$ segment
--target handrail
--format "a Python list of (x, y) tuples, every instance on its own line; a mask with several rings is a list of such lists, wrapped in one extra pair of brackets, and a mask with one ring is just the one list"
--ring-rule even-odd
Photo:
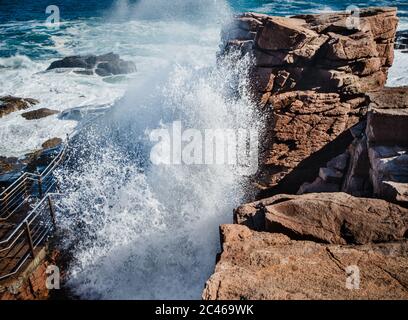
[[(35, 250), (38, 246), (47, 236), (52, 229), (56, 227), (55, 223), (55, 213), (52, 206), (51, 197), (62, 195), (58, 193), (49, 193), (40, 201), (14, 229), (12, 233), (4, 240), (0, 241), (0, 259), (7, 259), (8, 254), (18, 245), (22, 248), (18, 249), (18, 253), (25, 248), (24, 254), (11, 266), (5, 270), (0, 270), (0, 281), (12, 275), (16, 274), (28, 259), (30, 256), (34, 259), (36, 255)], [(40, 216), (45, 213), (42, 207), (47, 200), (49, 213), (48, 219)], [(42, 219), (32, 229), (35, 219)], [(4, 257), (1, 257), (4, 252)], [(35, 232), (32, 231), (36, 228)], [(25, 233), (26, 237), (23, 237)]]
[[(61, 194), (52, 192), (56, 182), (51, 175), (50, 175), (61, 162), (64, 157), (69, 141), (69, 137), (67, 137), (58, 153), (40, 174), (26, 172), (13, 184), (2, 193), (0, 216), (0, 223), (7, 221), (14, 215), (20, 212), (24, 215), (18, 224), (9, 229), (5, 228), (4, 238), (0, 240), (0, 281), (13, 275), (17, 274), (30, 257), (34, 259), (37, 253), (36, 249), (56, 226), (55, 212), (53, 208), (51, 197), (60, 195)], [(27, 194), (26, 185), (38, 182), (38, 195)], [(34, 206), (27, 213), (23, 213), (24, 205), (38, 198)], [(48, 201), (48, 209), (49, 213), (48, 218), (44, 215), (44, 204)], [(31, 185), (31, 193), (36, 185)]]
[(66, 140), (62, 144), (62, 148), (57, 155), (40, 174), (31, 172), (25, 172), (9, 186), (4, 190), (0, 194), (0, 201), (4, 200), (5, 197), (9, 194), (11, 194), (18, 184), (22, 183), (24, 182), (19, 180), (24, 180), (28, 177), (32, 177), (37, 178), (46, 176), (49, 172), (50, 167), (54, 165), (54, 167), (57, 165), (58, 159), (66, 150), (66, 148), (70, 140), (75, 136), (85, 127), (96, 119), (103, 115), (103, 113), (100, 113), (91, 118), (87, 121), (79, 125), (75, 130), (68, 134)]
[[(4, 190), (0, 194), (0, 201), (4, 200), (5, 197), (9, 194), (11, 194), (18, 184), (22, 183), (24, 182), (19, 180), (24, 180), (31, 176), (31, 177), (38, 178), (41, 176), (46, 176), (49, 168), (53, 165), (58, 165), (56, 163), (59, 156), (65, 152), (68, 144), (71, 139), (79, 133), (82, 129), (86, 127), (92, 122), (103, 115), (105, 112), (100, 112), (102, 113), (97, 114), (93, 117), (91, 117), (86, 121), (79, 123), (77, 128), (67, 135), (66, 140), (62, 142), (62, 148), (58, 154), (48, 165), (42, 172), (41, 174), (30, 172), (25, 172), (17, 179)], [(109, 104), (105, 104), (107, 105), (103, 105), (104, 110), (108, 109)]]
[(56, 193), (49, 193), (31, 210), (29, 212), (25, 219), (20, 222), (19, 224), (9, 236), (4, 240), (0, 241), (0, 245), (1, 245), (8, 242), (15, 234), (31, 217), (32, 216), (36, 217), (39, 214), (37, 213), (36, 215), (36, 212), (41, 205), (46, 201), (44, 200), (48, 200), (48, 197), (52, 195), (57, 196), (55, 195), (59, 196), (62, 194)]
[[(0, 193), (0, 223), (8, 221), (15, 213), (19, 219), (17, 212), (24, 214), (21, 220), (3, 235), (5, 238), (0, 240), (0, 281), (18, 273), (22, 267), (30, 257), (34, 259), (37, 256), (35, 250), (49, 234), (52, 229), (56, 227), (56, 219), (51, 197), (60, 196), (62, 194), (53, 192), (56, 182), (51, 175), (64, 158), (66, 152), (71, 138), (78, 134), (83, 128), (103, 115), (105, 113), (99, 113), (95, 117), (91, 117), (86, 121), (82, 123), (72, 132), (68, 135), (66, 140), (62, 142), (60, 150), (41, 173), (25, 172), (9, 186), (5, 190)], [(26, 203), (30, 207), (34, 205), (26, 214), (22, 212)], [(2, 266), (1, 263), (9, 259), (12, 254), (10, 262)], [(48, 208), (48, 214), (44, 217), (44, 207)], [(35, 220), (39, 220), (36, 224)]]
[(58, 165), (64, 154), (66, 150), (66, 142), (62, 143), (62, 148), (58, 154), (53, 159), (45, 169), (40, 174), (29, 172), (25, 172), (15, 181), (3, 191), (0, 194), (0, 201), (4, 200), (8, 197), (23, 183), (24, 183), (27, 178), (40, 178), (48, 175), (50, 166), (53, 166), (53, 169)]
[[(62, 145), (61, 149), (58, 153), (50, 162), (46, 168), (39, 174), (27, 172), (22, 175), (17, 184), (12, 185), (12, 189), (9, 188), (4, 191), (0, 200), (0, 221), (6, 221), (12, 217), (20, 209), (31, 200), (41, 199), (51, 188), (55, 183), (50, 180), (50, 175), (61, 162), (64, 157), (68, 143), (64, 142)], [(36, 191), (37, 195), (33, 195)]]

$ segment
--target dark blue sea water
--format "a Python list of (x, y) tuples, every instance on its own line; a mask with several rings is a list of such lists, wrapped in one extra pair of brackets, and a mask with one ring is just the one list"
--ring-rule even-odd
[[(67, 26), (62, 26), (59, 32), (55, 32), (37, 24), (45, 21), (49, 15), (44, 11), (52, 3), (47, 0), (28, 1), (24, 0), (0, 0), (0, 42), (5, 43), (0, 48), (0, 57), (8, 57), (17, 54), (24, 54), (33, 58), (38, 58), (45, 54), (55, 54), (56, 52), (45, 47), (52, 45), (51, 35), (59, 35)], [(251, 11), (286, 16), (303, 13), (315, 13), (333, 10), (343, 10), (351, 5), (360, 7), (369, 6), (393, 6), (398, 7), (401, 20), (401, 29), (408, 28), (408, 1), (402, 0), (316, 0), (311, 1), (295, 0), (270, 1), (254, 0), (229, 0), (228, 3), (234, 12)], [(136, 6), (143, 1), (137, 0), (122, 1), (118, 0), (55, 0), (52, 4), (58, 6), (62, 22), (73, 21), (86, 21), (90, 23), (97, 23), (109, 17), (113, 9), (121, 3), (125, 3), (131, 6)], [(204, 0), (190, 1), (188, 6), (182, 6), (183, 1), (174, 1), (175, 7), (179, 6), (178, 14), (195, 19), (206, 9), (207, 4)], [(151, 0), (153, 10), (149, 12), (149, 19), (170, 19), (174, 17), (175, 11), (168, 12), (161, 8), (164, 1)], [(137, 14), (124, 12), (121, 17), (116, 18), (130, 20), (140, 18)], [(20, 24), (14, 22), (25, 22)]]
[[(83, 18), (100, 17), (110, 12), (109, 11), (117, 0), (55, 0), (51, 2), (48, 0), (29, 1), (25, 0), (0, 0), (0, 23), (16, 21), (44, 20), (46, 17), (45, 8), (51, 4), (56, 5), (60, 8), (63, 19), (68, 20)], [(366, 6), (394, 6), (400, 9), (400, 17), (407, 18), (408, 2), (403, 0), (367, 0), (363, 1), (359, 0), (323, 0), (317, 1), (285, 0), (279, 1), (257, 0), (229, 0), (228, 2), (235, 11), (240, 12), (248, 10), (279, 15), (289, 15), (297, 13), (316, 12), (322, 9), (340, 10), (344, 10), (347, 6), (352, 5), (361, 7)], [(138, 0), (131, 0), (127, 2), (133, 4), (138, 2)], [(195, 1), (198, 8), (200, 0)]]

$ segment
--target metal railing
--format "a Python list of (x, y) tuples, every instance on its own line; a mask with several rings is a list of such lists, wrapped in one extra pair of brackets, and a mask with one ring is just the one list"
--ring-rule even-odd
[(50, 193), (40, 201), (36, 205), (19, 224), (8, 232), (0, 243), (0, 281), (19, 272), (22, 267), (29, 258), (35, 259), (38, 249), (47, 239), (51, 232), (56, 226), (55, 210), (53, 206), (52, 197), (61, 195), (60, 194)]
[[(52, 191), (55, 186), (56, 182), (52, 175), (53, 171), (61, 162), (65, 155), (68, 145), (72, 138), (91, 123), (95, 122), (97, 118), (101, 117), (104, 113), (99, 113), (80, 124), (79, 124), (77, 128), (67, 136), (65, 141), (61, 145), (58, 153), (50, 162), (44, 170), (40, 173), (25, 172), (9, 186), (5, 190), (0, 193), (0, 223), (9, 219), (26, 204), (30, 204), (43, 198), (48, 192)], [(102, 111), (106, 111), (108, 109), (105, 104)]]
[(18, 273), (22, 267), (30, 258), (35, 259), (38, 252), (37, 248), (44, 243), (52, 230), (56, 226), (55, 213), (52, 201), (52, 197), (58, 194), (53, 193), (57, 188), (56, 180), (53, 174), (56, 167), (60, 164), (64, 157), (68, 140), (61, 145), (61, 148), (43, 171), (40, 174), (25, 172), (5, 190), (0, 195), (0, 281)]
[(40, 174), (25, 172), (15, 181), (0, 194), (0, 223), (8, 220), (14, 216), (17, 213), (24, 209), (25, 206), (32, 204), (37, 200), (41, 199), (56, 186), (56, 181), (52, 174), (54, 170), (60, 163), (65, 155), (66, 147), (66, 142), (63, 143), (59, 152), (51, 161), (48, 165)]
[(75, 136), (85, 127), (94, 122), (97, 118), (101, 117), (104, 113), (100, 113), (93, 117), (90, 117), (87, 121), (83, 121), (71, 134), (67, 135), (67, 139), (61, 144), (59, 151), (41, 173), (37, 173), (25, 172), (9, 186), (5, 190), (0, 193), (0, 281), (18, 273), (26, 262), (31, 258), (35, 259), (38, 252), (38, 248), (45, 243), (51, 232), (56, 226), (55, 210), (53, 204), (52, 198), (62, 194), (54, 192), (58, 189), (57, 182), (53, 174), (54, 171), (63, 160), (67, 150), (69, 142)]

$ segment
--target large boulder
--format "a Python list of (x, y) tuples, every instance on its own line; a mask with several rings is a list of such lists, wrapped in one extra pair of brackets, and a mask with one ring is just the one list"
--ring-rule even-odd
[(256, 44), (259, 49), (264, 50), (270, 53), (283, 50), (294, 57), (301, 57), (311, 60), (323, 43), (329, 38), (303, 26), (304, 21), (300, 20), (281, 17), (269, 17), (265, 22), (263, 27), (259, 32)]
[(78, 72), (82, 74), (93, 74), (93, 72), (102, 77), (107, 76), (122, 74), (126, 74), (136, 72), (136, 67), (134, 63), (129, 61), (125, 61), (120, 59), (119, 55), (112, 53), (97, 56), (96, 55), (76, 56), (72, 56), (61, 59), (63, 60), (58, 60), (51, 63), (47, 70), (50, 70), (58, 68), (79, 68), (84, 70)]
[(42, 147), (44, 150), (49, 149), (55, 148), (60, 145), (62, 144), (63, 140), (60, 138), (55, 137), (50, 139), (49, 139), (42, 143)]
[(222, 250), (213, 275), (209, 279), (206, 284), (202, 296), (206, 300), (262, 300), (282, 299), (286, 300), (295, 299), (408, 299), (408, 242), (404, 241), (398, 243), (376, 244), (360, 246), (325, 245), (307, 241), (293, 241), (284, 235), (253, 231), (242, 225), (222, 225), (220, 230)]
[[(301, 195), (280, 195), (263, 200), (254, 204), (246, 204), (235, 211), (236, 221), (259, 230), (264, 230), (277, 233), (284, 233), (293, 239), (312, 240), (319, 242), (338, 244), (363, 244), (403, 240), (408, 229), (408, 209), (399, 206), (379, 199), (357, 198), (344, 193), (337, 192), (335, 193), (320, 193)], [(260, 224), (262, 219), (266, 219), (264, 225)], [(258, 221), (256, 225), (251, 224)]]
[(3, 96), (5, 97), (0, 97), (0, 118), (10, 113), (17, 111), (26, 109), (39, 103), (39, 101), (34, 99), (28, 98), (24, 98), (9, 96)]
[[(283, 70), (291, 74), (290, 78), (300, 81), (291, 81), (296, 90), (306, 87), (306, 89), (319, 88), (333, 92), (342, 92), (350, 94), (361, 93), (368, 91), (374, 91), (384, 86), (387, 74), (387, 70), (393, 63), (393, 45), (398, 19), (396, 15), (396, 8), (371, 8), (360, 10), (360, 23), (356, 26), (350, 24), (351, 13), (337, 13), (313, 15), (303, 15), (290, 18), (278, 17), (252, 13), (246, 13), (237, 17), (233, 23), (225, 28), (223, 32), (223, 41), (225, 49), (236, 48), (255, 57), (255, 65), (262, 68), (269, 67), (276, 68), (270, 72), (275, 76)], [(287, 68), (295, 68), (298, 74), (300, 70), (301, 76), (293, 74)], [(277, 91), (276, 87), (270, 91)]]

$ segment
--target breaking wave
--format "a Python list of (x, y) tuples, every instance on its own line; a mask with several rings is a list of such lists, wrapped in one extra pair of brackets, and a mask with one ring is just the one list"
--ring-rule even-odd
[[(216, 254), (219, 250), (218, 225), (232, 221), (232, 209), (238, 205), (244, 194), (245, 180), (231, 165), (153, 165), (148, 158), (152, 145), (148, 138), (150, 131), (157, 128), (170, 128), (173, 121), (180, 121), (184, 127), (202, 130), (211, 128), (248, 129), (258, 130), (261, 122), (256, 116), (250, 95), (246, 92), (248, 67), (251, 62), (249, 58), (238, 61), (233, 55), (216, 63), (217, 41), (213, 48), (204, 48), (196, 45), (187, 50), (176, 44), (162, 56), (164, 62), (159, 70), (148, 72), (131, 86), (124, 98), (111, 110), (75, 141), (71, 157), (73, 165), (68, 164), (59, 174), (62, 190), (67, 195), (59, 205), (60, 218), (65, 241), (61, 244), (72, 252), (72, 262), (68, 271), (68, 285), (77, 296), (90, 299), (199, 299), (205, 282), (213, 271)], [(218, 39), (219, 25), (209, 27)], [(180, 29), (186, 30), (184, 21)], [(174, 29), (178, 26), (173, 23), (169, 23)], [(191, 39), (192, 43), (200, 43), (195, 39)]]

